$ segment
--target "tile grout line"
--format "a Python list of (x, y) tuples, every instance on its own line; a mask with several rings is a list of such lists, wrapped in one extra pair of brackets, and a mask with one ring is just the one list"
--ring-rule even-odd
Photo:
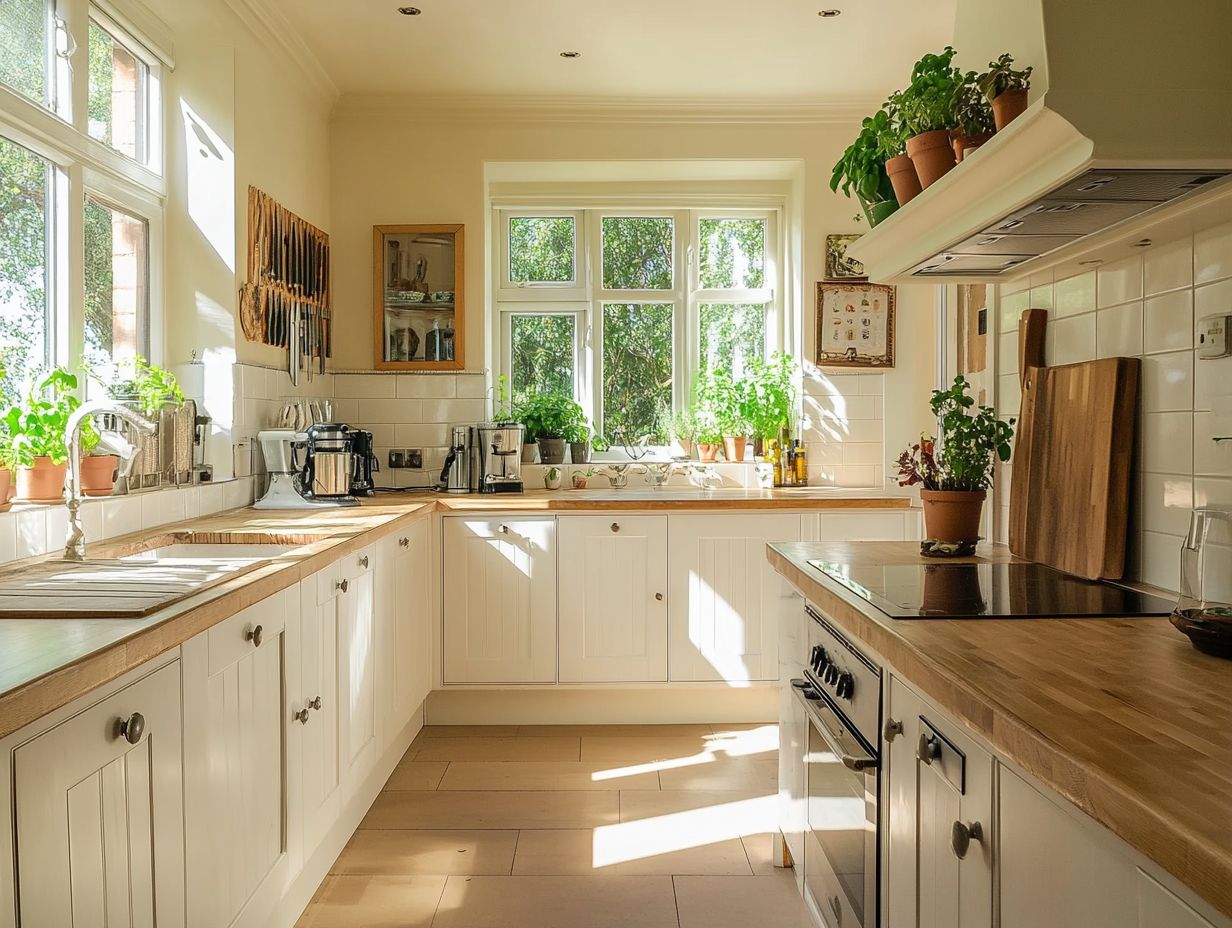
[(432, 917), (429, 923), (429, 928), (435, 923), (437, 914), (439, 913), (440, 906), (451, 875), (446, 874), (439, 894), (433, 909)]
[(509, 875), (513, 877), (516, 864), (517, 852), (520, 842), (520, 838), (522, 829), (518, 829), (516, 834), (514, 847), (510, 862), (510, 868)]
[(676, 882), (677, 877), (676, 873), (671, 875), (673, 895), (673, 901), (676, 913), (677, 924), (677, 928), (680, 928), (681, 924), (680, 908)]

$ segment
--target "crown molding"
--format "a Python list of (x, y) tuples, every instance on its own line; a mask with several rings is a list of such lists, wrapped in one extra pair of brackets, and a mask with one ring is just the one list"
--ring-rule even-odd
[(258, 0), (223, 0), (226, 4), (252, 33), (259, 39), (280, 49), (309, 80), (314, 91), (332, 106), (339, 98), (341, 92), (324, 66), (299, 33), (291, 21), (270, 3), (263, 3)]
[(677, 98), (458, 96), (439, 96), (343, 94), (336, 102), (332, 119), (340, 122), (401, 115), (444, 121), (514, 124), (518, 123), (728, 125), (852, 125), (877, 108), (878, 103), (870, 98), (865, 100), (754, 99), (716, 103), (713, 99)]

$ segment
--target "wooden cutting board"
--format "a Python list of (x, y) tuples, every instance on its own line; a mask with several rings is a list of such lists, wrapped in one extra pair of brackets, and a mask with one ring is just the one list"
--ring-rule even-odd
[(1138, 359), (1111, 358), (1056, 367), (1028, 366), (1022, 374), (1022, 403), (1012, 468), (1009, 544), (1013, 554), (1089, 579), (1120, 579), (1124, 574), (1129, 515), (1132, 460), (1135, 437), (1139, 363)]

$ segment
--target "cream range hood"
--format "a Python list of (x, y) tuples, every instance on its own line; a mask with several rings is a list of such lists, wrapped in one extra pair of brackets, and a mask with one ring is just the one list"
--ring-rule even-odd
[[(1232, 190), (1232, 2), (1228, 0), (1174, 0), (1168, 4), (1137, 0), (958, 0), (954, 41), (963, 70), (977, 70), (1005, 50), (1014, 55), (1018, 66), (1034, 64), (1030, 107), (1023, 115), (938, 182), (848, 248), (848, 254), (862, 262), (871, 279), (891, 283), (1001, 281), (1131, 245), (1144, 229)], [(1219, 208), (1207, 211), (1210, 222), (1232, 218), (1226, 196), (1218, 197)]]

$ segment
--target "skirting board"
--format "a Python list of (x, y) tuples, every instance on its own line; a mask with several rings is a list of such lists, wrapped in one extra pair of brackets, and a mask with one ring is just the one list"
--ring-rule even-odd
[(475, 689), (439, 690), (431, 692), (425, 704), (426, 725), (520, 724), (661, 724), (733, 722), (777, 722), (779, 693), (777, 686), (742, 688), (622, 689), (590, 690)]

